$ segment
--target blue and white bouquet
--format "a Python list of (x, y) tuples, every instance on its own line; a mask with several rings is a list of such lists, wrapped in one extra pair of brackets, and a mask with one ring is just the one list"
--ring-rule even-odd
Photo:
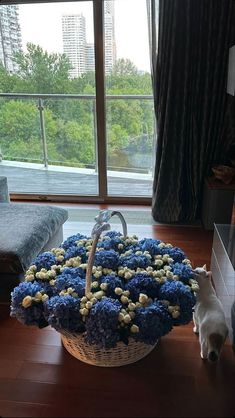
[[(139, 240), (137, 236), (128, 236), (125, 229), (125, 223), (121, 214), (117, 212), (101, 211), (99, 216), (95, 218), (97, 222), (90, 237), (79, 234), (74, 235), (65, 240), (60, 247), (40, 254), (26, 272), (24, 281), (12, 291), (11, 314), (24, 324), (37, 326), (41, 328), (50, 325), (58, 331), (84, 336), (86, 343), (106, 349), (114, 348), (120, 340), (127, 345), (130, 339), (154, 346), (158, 339), (171, 331), (174, 326), (186, 324), (191, 321), (197, 287), (197, 283), (193, 278), (193, 271), (189, 260), (181, 249), (156, 239), (147, 238)], [(106, 222), (115, 214), (120, 214), (124, 233), (109, 231), (110, 225)]]

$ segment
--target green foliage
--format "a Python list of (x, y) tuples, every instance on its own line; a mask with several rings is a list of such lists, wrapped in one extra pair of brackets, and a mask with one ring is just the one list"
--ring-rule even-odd
[(18, 77), (18, 81), (15, 86), (15, 91), (35, 93), (69, 93), (69, 70), (71, 67), (69, 60), (65, 54), (60, 54), (52, 53), (50, 54), (39, 46), (29, 43), (27, 45), (27, 53), (22, 52), (20, 51), (16, 53), (14, 59), (19, 68)]
[(6, 70), (1, 61), (0, 62), (0, 92), (8, 93), (13, 91), (17, 78), (17, 76), (11, 74)]
[[(74, 165), (81, 167), (95, 165), (95, 100), (89, 99), (46, 99), (44, 103), (44, 113), (49, 162), (56, 164)], [(68, 58), (63, 54), (48, 53), (40, 47), (29, 43), (26, 52), (19, 52), (15, 54), (15, 61), (20, 69), (16, 75), (9, 74), (1, 63), (0, 66), (0, 92), (5, 92), (59, 94), (74, 94), (95, 95), (95, 72), (89, 72), (75, 79), (69, 79), (69, 71), (71, 67)], [(37, 100), (15, 100), (1, 99), (0, 104), (0, 145), (5, 158), (14, 158), (19, 160), (42, 161), (42, 144), (38, 106)], [(138, 149), (143, 148), (142, 143), (149, 149), (153, 132), (153, 105), (150, 101), (141, 99), (116, 99), (106, 101), (108, 154), (112, 156), (123, 150), (131, 149), (133, 154)], [(131, 60), (119, 59), (110, 74), (105, 77), (106, 95), (141, 95), (152, 94), (151, 76), (147, 73), (140, 73)]]
[(65, 123), (60, 121), (60, 126), (57, 134), (56, 145), (57, 150), (60, 157), (60, 161), (67, 163), (71, 163), (81, 167), (86, 165), (90, 165), (94, 166), (94, 138), (93, 133), (89, 125), (81, 125), (74, 121), (70, 121)]

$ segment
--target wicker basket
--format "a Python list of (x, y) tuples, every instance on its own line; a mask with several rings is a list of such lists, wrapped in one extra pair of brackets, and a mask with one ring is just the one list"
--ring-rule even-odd
[[(115, 367), (130, 364), (142, 359), (146, 356), (153, 350), (157, 343), (153, 345), (148, 345), (144, 343), (135, 341), (133, 338), (129, 338), (129, 342), (127, 346), (122, 342), (118, 342), (114, 348), (110, 349), (99, 348), (98, 346), (85, 343), (84, 334), (74, 334), (64, 331), (61, 334), (62, 343), (66, 350), (73, 356), (81, 361), (92, 365), (106, 367)], [(91, 278), (95, 252), (98, 240), (102, 232), (110, 228), (110, 225), (106, 222), (114, 215), (118, 215), (121, 221), (123, 229), (123, 235), (127, 236), (127, 228), (126, 223), (121, 213), (117, 211), (111, 212), (106, 210), (100, 212), (100, 215), (95, 218), (97, 222), (92, 230), (92, 234), (94, 238), (91, 251), (89, 256), (86, 274), (86, 288), (85, 293), (88, 294), (91, 289)]]
[(106, 367), (115, 367), (130, 364), (136, 362), (140, 360), (146, 356), (153, 350), (157, 343), (153, 346), (138, 342), (131, 338), (128, 345), (126, 345), (122, 342), (118, 342), (115, 348), (109, 349), (101, 349), (95, 345), (88, 345), (84, 340), (84, 335), (76, 335), (64, 332), (61, 336), (62, 342), (67, 351), (72, 355), (81, 361), (92, 365)]

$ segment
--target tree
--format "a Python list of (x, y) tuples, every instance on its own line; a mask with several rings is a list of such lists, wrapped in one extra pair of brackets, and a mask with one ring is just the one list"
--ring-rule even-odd
[(116, 64), (114, 66), (112, 73), (115, 75), (121, 76), (134, 75), (138, 74), (138, 70), (136, 66), (128, 59), (120, 58), (122, 59), (117, 60)]
[[(0, 131), (1, 145), (4, 157), (5, 158), (20, 159), (18, 160), (42, 161), (42, 146), (38, 110), (34, 103), (29, 103), (24, 101), (12, 100), (11, 101), (7, 100), (1, 108), (0, 119)], [(49, 109), (45, 109), (45, 120), (47, 141), (50, 144), (56, 141), (57, 127), (52, 113)]]
[(8, 93), (14, 91), (14, 87), (17, 80), (17, 76), (15, 75), (10, 74), (7, 70), (3, 65), (1, 61), (0, 62), (0, 92), (4, 93)]
[(83, 124), (81, 125), (75, 121), (71, 121), (66, 123), (60, 120), (60, 128), (57, 135), (57, 150), (61, 157), (60, 161), (69, 162), (73, 165), (79, 166), (81, 167), (85, 165), (94, 165), (94, 136), (91, 127)]
[(49, 53), (38, 46), (31, 43), (27, 43), (27, 53), (20, 51), (15, 54), (14, 60), (17, 64), (19, 68), (18, 73), (18, 83), (15, 88), (15, 91), (21, 91), (33, 93), (64, 93), (69, 92), (69, 71), (71, 67), (68, 57), (65, 54)]

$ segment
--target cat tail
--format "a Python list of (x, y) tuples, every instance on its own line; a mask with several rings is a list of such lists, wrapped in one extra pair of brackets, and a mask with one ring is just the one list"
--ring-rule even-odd
[(224, 341), (224, 337), (220, 334), (216, 333), (213, 333), (209, 335), (208, 340), (208, 360), (212, 362), (216, 362), (219, 359), (220, 353), (221, 352)]

